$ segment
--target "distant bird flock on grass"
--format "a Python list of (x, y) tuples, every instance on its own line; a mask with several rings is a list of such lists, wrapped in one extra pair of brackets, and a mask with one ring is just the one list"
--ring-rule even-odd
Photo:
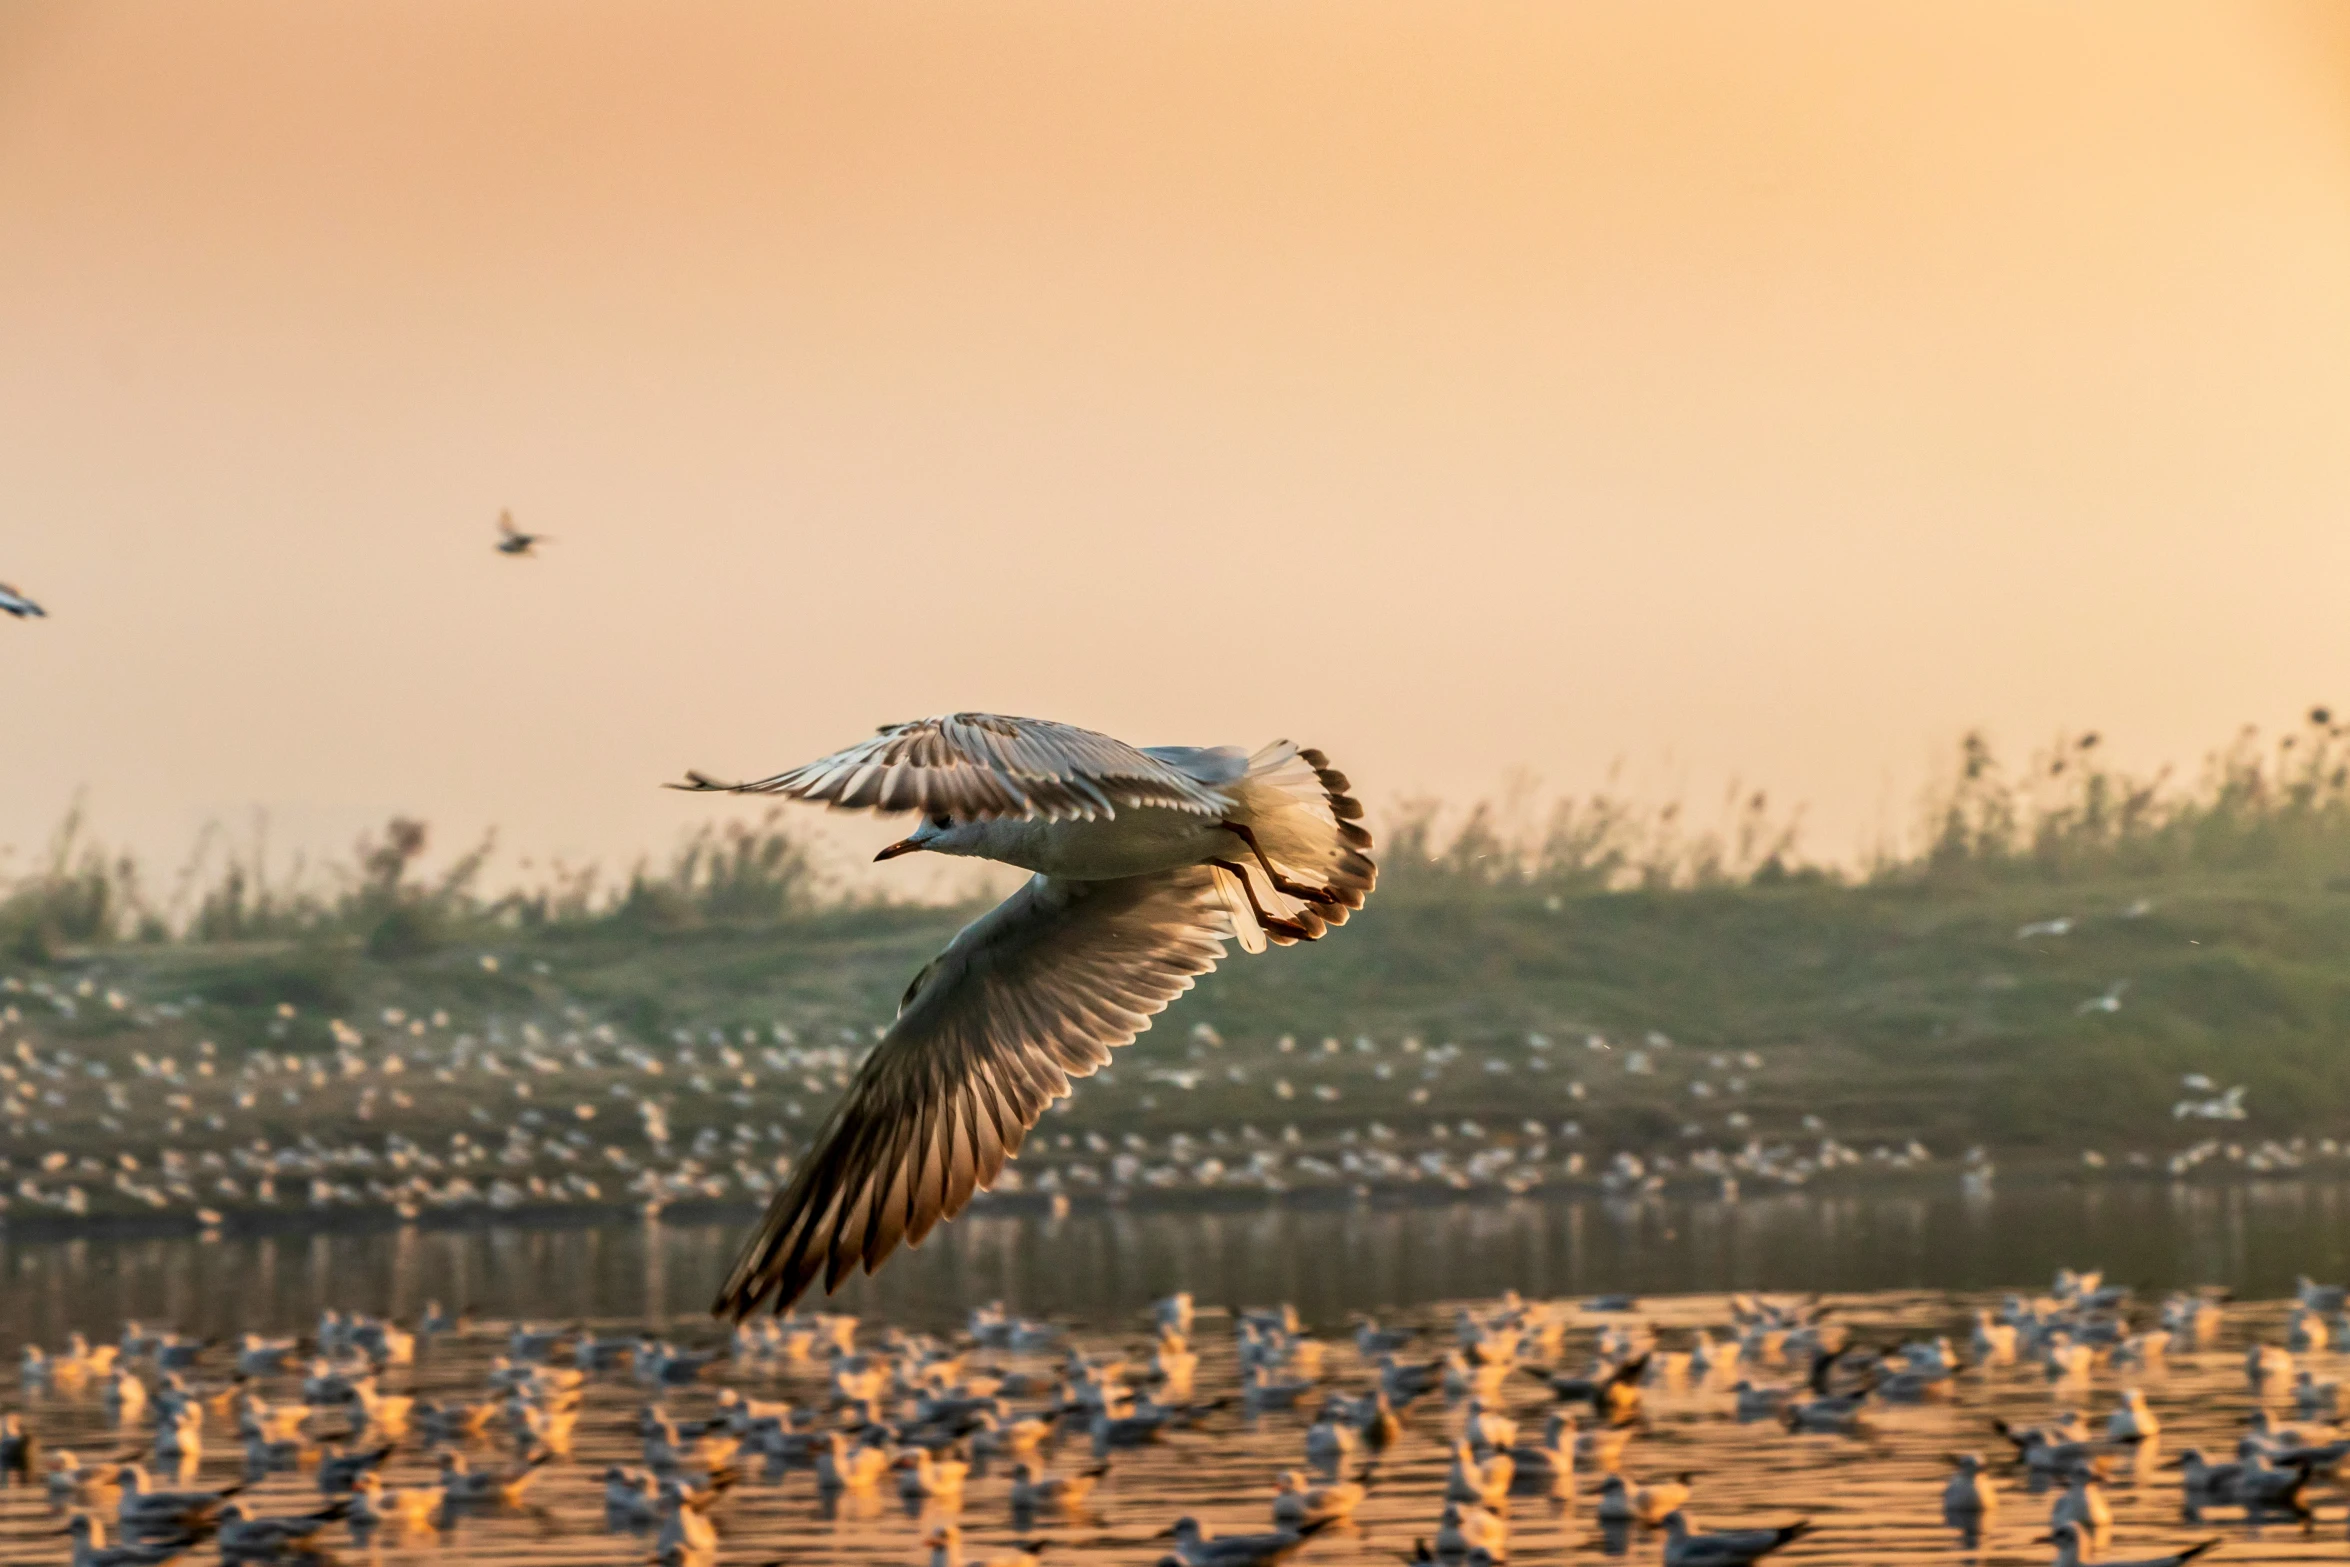
[[(465, 1001), (456, 978), (411, 1002), (344, 1016), (291, 1002), (225, 1004), (90, 965), (80, 974), (13, 973), (0, 961), (0, 1222), (19, 1228), (127, 1217), (230, 1230), (303, 1212), (325, 1223), (357, 1210), (396, 1218), (766, 1203), (806, 1156), (828, 1106), (853, 1080), (875, 1045), (875, 1024), (729, 1017), (647, 1033), (621, 1022), (531, 958), (465, 951), (443, 965), (501, 983), (494, 1001)], [(1103, 1068), (1076, 1100), (1062, 1099), (997, 1178), (996, 1191), (1020, 1203), (1350, 1201), (1417, 1195), (1697, 1197), (1846, 1186), (1891, 1175), (1991, 1192), (1991, 1161), (1980, 1150), (1932, 1151), (1915, 1140), (1847, 1141), (1773, 1076), (1774, 1062), (1757, 1051), (1700, 1053), (1663, 1039), (1529, 1036), (1479, 1048), (1409, 1037), (1227, 1039), (1205, 1020), (1151, 1044), (1145, 1062)], [(2347, 1156), (2334, 1138), (2240, 1143), (2202, 1137), (2112, 1160), (2117, 1172), (2182, 1180), (2331, 1168)], [(1599, 1109), (1636, 1057), (1649, 1073), (1685, 1074), (1717, 1110), (1663, 1147), (1626, 1143)], [(2191, 1077), (2186, 1105), (2241, 1106), (2242, 1092)], [(1520, 1114), (1463, 1113), (1495, 1084), (1514, 1085)]]

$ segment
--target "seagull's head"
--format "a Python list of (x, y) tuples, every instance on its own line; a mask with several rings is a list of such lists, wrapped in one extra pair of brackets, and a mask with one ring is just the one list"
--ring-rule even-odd
[(980, 842), (985, 824), (980, 821), (963, 821), (940, 812), (924, 817), (913, 832), (881, 849), (875, 857), (877, 863), (920, 850), (955, 855), (977, 855), (984, 857)]

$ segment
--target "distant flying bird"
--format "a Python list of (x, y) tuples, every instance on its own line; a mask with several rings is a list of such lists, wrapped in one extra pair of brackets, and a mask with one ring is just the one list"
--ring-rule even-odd
[(16, 618), (45, 618), (46, 612), (42, 606), (7, 583), (0, 581), (0, 611)]
[(500, 553), (511, 556), (529, 556), (537, 544), (552, 541), (549, 535), (521, 531), (514, 523), (510, 510), (502, 510), (498, 522), (501, 538), (494, 547)]
[(1377, 877), (1360, 806), (1321, 753), (1278, 741), (1251, 755), (1235, 747), (1136, 747), (1082, 728), (1030, 719), (966, 712), (890, 726), (859, 746), (761, 781), (725, 786), (693, 773), (681, 788), (779, 795), (849, 809), (921, 812), (915, 831), (877, 854), (883, 860), (919, 850), (996, 860), (1037, 873), (1020, 891), (964, 929), (912, 982), (899, 1011), (744, 1249), (712, 1310), (739, 1320), (772, 1296), (785, 1310), (821, 1275), (829, 1292), (853, 1268), (875, 1269), (903, 1238), (912, 1245), (992, 1183), (1041, 1113), (1224, 957), (1227, 939), (1251, 952), (1319, 937), (1362, 905)]

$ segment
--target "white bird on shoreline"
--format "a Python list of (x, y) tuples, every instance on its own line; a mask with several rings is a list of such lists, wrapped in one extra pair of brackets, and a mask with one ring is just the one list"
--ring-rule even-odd
[(712, 1310), (738, 1321), (771, 1297), (785, 1309), (821, 1276), (828, 1291), (858, 1265), (870, 1273), (902, 1239), (913, 1245), (994, 1180), (1048, 1104), (1101, 1066), (1238, 940), (1246, 952), (1318, 937), (1364, 903), (1377, 876), (1348, 782), (1320, 753), (1277, 741), (1251, 755), (1236, 748), (1132, 747), (1102, 734), (1046, 721), (964, 713), (891, 726), (857, 747), (765, 780), (728, 787), (693, 773), (682, 788), (782, 795), (841, 808), (921, 812), (921, 824), (876, 859), (922, 850), (996, 860), (1037, 873), (1021, 890), (966, 928), (915, 979), (891, 1028), (866, 1061), (741, 1254)]

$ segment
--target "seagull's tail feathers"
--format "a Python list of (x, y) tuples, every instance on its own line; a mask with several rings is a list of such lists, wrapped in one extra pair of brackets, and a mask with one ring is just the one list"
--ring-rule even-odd
[[(1372, 836), (1359, 822), (1363, 812), (1345, 775), (1332, 768), (1323, 752), (1280, 740), (1253, 754), (1242, 777), (1225, 787), (1233, 802), (1227, 819), (1249, 830), (1256, 850), (1273, 871), (1294, 884), (1312, 889), (1317, 896), (1303, 897), (1279, 887), (1270, 888), (1311, 940), (1361, 907), (1377, 882)], [(1240, 896), (1233, 912), (1244, 950), (1259, 951), (1262, 942), (1249, 939), (1246, 889), (1231, 889)], [(1273, 939), (1286, 944), (1297, 936), (1274, 933)]]

